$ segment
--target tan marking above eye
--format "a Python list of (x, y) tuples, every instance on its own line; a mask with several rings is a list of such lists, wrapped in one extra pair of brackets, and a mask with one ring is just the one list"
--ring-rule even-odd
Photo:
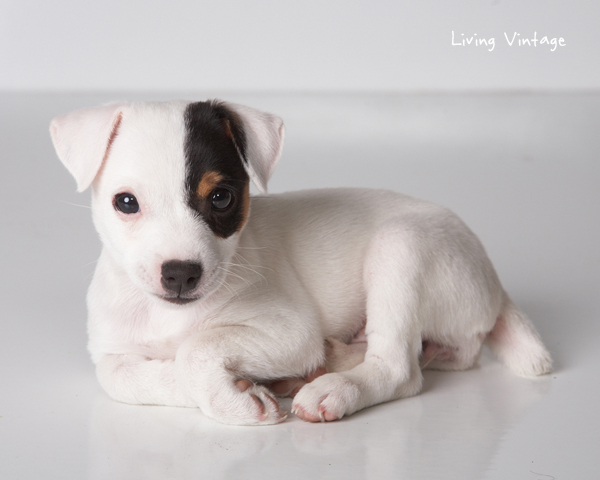
[(227, 135), (227, 137), (234, 141), (233, 136), (231, 129), (230, 123), (228, 119), (225, 119), (223, 123), (226, 135)]
[(199, 183), (196, 191), (199, 197), (206, 199), (219, 183), (222, 181), (223, 177), (221, 174), (215, 171), (208, 171), (203, 175), (201, 180)]

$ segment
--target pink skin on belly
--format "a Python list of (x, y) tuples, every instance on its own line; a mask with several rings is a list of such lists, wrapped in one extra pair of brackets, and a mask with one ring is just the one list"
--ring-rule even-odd
[(440, 344), (427, 340), (423, 340), (422, 345), (422, 360), (428, 362), (434, 359), (442, 361), (450, 361), (454, 359), (456, 348)]

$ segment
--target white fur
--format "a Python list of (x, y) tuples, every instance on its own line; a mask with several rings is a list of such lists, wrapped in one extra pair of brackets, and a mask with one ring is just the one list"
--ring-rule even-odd
[[(294, 410), (304, 419), (336, 419), (370, 405), (419, 393), (422, 383), (420, 363), (422, 339), (446, 346), (454, 353), (451, 360), (430, 359), (432, 368), (463, 369), (474, 365), (484, 340), (513, 371), (527, 376), (550, 372), (551, 359), (528, 319), (509, 301), (479, 240), (452, 211), (393, 192), (353, 189), (322, 190), (253, 197), (248, 221), (242, 231), (225, 240), (217, 238), (187, 207), (184, 197), (184, 101), (158, 104), (120, 104), (75, 112), (54, 119), (50, 130), (59, 156), (76, 179), (80, 190), (93, 183), (93, 219), (104, 246), (89, 292), (89, 347), (100, 383), (112, 398), (129, 403), (200, 407), (205, 414), (227, 424), (275, 424), (283, 419), (271, 392), (257, 384), (242, 392), (234, 382), (245, 378), (255, 382), (304, 375), (325, 364), (324, 338), (348, 342), (364, 327), (368, 343), (365, 355), (350, 348), (353, 359), (332, 355), (337, 369), (304, 386), (294, 399)], [(278, 160), (283, 140), (283, 125), (280, 118), (238, 105), (228, 104), (242, 118), (249, 145), (249, 175), (262, 192)], [(205, 270), (195, 294), (199, 299), (187, 305), (174, 305), (162, 300), (161, 263), (174, 259), (200, 262)], [(136, 195), (141, 206), (140, 214), (123, 215), (113, 209), (113, 195), (125, 191)]]

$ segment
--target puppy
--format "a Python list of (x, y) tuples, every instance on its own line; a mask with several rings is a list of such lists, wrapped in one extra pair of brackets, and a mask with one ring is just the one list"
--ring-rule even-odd
[[(350, 189), (318, 190), (266, 196), (267, 184), (279, 159), (285, 132), (281, 118), (240, 105), (210, 100), (206, 102), (120, 103), (76, 111), (53, 119), (50, 130), (58, 156), (76, 180), (79, 192), (92, 185), (92, 215), (104, 246), (87, 296), (89, 347), (100, 384), (111, 397), (125, 403), (199, 407), (204, 414), (226, 424), (273, 424), (284, 420), (274, 394), (260, 383), (291, 377), (316, 376), (325, 363), (325, 338), (336, 348), (331, 356), (341, 366), (303, 386), (294, 397), (293, 411), (306, 421), (335, 420), (374, 404), (417, 394), (422, 386), (421, 366), (445, 370), (462, 370), (473, 366), (484, 342), (518, 375), (540, 375), (550, 371), (551, 359), (529, 319), (509, 300), (480, 241), (454, 213), (433, 204), (389, 191)], [(359, 334), (367, 341), (358, 361), (343, 362), (344, 346)], [(249, 181), (253, 182), (263, 195), (249, 197)]]

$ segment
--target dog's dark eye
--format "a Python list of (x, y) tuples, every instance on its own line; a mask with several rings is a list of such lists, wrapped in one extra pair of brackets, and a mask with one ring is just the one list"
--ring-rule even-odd
[(212, 205), (214, 209), (219, 210), (223, 210), (230, 206), (231, 202), (232, 204), (233, 197), (232, 193), (228, 190), (220, 188), (213, 191), (212, 196)]
[(133, 214), (139, 212), (140, 208), (137, 199), (132, 194), (128, 193), (120, 193), (115, 196), (114, 202), (115, 208), (122, 212), (126, 214)]

